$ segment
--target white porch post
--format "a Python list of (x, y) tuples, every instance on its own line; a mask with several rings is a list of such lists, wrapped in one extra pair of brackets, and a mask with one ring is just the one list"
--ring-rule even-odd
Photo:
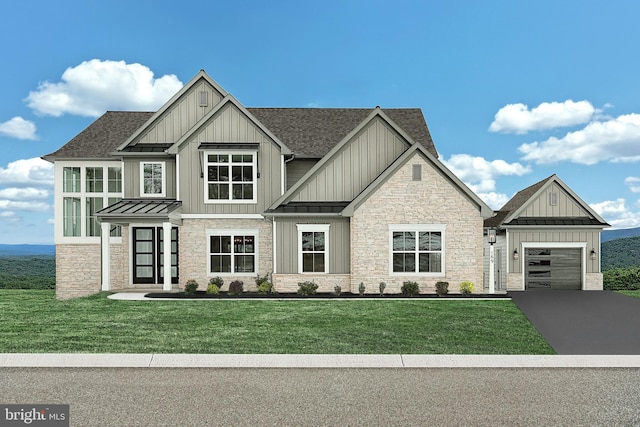
[(101, 291), (108, 291), (111, 289), (110, 278), (110, 223), (106, 222), (101, 222), (101, 258), (102, 278)]
[(495, 291), (495, 252), (494, 245), (490, 243), (489, 260), (489, 293), (494, 295)]
[(171, 238), (172, 224), (169, 222), (163, 222), (163, 257), (163, 277), (164, 275), (163, 290), (166, 291), (170, 291), (172, 288), (172, 283), (171, 242)]

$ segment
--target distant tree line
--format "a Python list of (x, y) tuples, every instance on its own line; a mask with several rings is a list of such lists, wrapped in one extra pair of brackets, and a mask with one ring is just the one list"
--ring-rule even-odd
[(0, 289), (55, 289), (55, 256), (40, 255), (42, 256), (6, 256), (0, 257)]

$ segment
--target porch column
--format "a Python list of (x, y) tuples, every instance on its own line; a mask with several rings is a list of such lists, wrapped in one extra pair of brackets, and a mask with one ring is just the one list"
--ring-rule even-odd
[(489, 260), (489, 293), (494, 295), (495, 291), (495, 252), (494, 245), (490, 243)]
[(101, 267), (102, 271), (101, 274), (102, 278), (101, 291), (108, 291), (111, 289), (110, 280), (110, 223), (106, 222), (101, 222)]
[(170, 291), (172, 288), (172, 276), (171, 249), (171, 240), (172, 224), (169, 222), (163, 222), (162, 226), (163, 228), (163, 277), (164, 275), (163, 290), (166, 291)]

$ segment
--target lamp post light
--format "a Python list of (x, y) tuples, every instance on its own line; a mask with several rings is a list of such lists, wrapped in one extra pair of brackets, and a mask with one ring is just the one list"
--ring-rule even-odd
[(496, 228), (489, 228), (487, 233), (488, 241), (490, 246), (489, 253), (489, 293), (494, 295), (495, 291), (495, 254), (494, 245), (496, 242)]

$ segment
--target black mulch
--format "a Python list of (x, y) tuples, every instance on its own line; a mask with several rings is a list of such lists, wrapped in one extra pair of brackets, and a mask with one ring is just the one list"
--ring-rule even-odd
[(511, 298), (506, 294), (474, 294), (470, 295), (454, 294), (448, 294), (441, 297), (435, 294), (421, 294), (409, 297), (401, 294), (385, 294), (381, 296), (378, 294), (366, 294), (362, 295), (351, 293), (342, 293), (338, 295), (334, 293), (319, 293), (308, 296), (299, 295), (295, 293), (286, 293), (262, 294), (255, 292), (245, 292), (239, 295), (232, 295), (222, 291), (218, 295), (208, 294), (204, 291), (197, 291), (195, 295), (187, 295), (183, 292), (149, 293), (144, 296), (151, 298), (173, 298), (196, 299), (379, 299), (397, 299), (401, 298), (422, 299), (440, 299), (447, 298), (464, 299)]

